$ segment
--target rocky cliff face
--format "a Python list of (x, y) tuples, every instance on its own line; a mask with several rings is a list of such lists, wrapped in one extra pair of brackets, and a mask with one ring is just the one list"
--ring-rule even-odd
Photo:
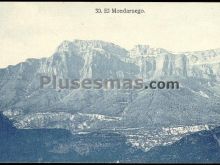
[[(220, 97), (220, 49), (195, 52), (184, 52), (178, 53), (159, 48), (152, 48), (146, 45), (137, 45), (131, 50), (126, 50), (114, 44), (101, 41), (93, 41), (75, 40), (73, 41), (65, 41), (59, 46), (51, 57), (39, 59), (28, 59), (24, 62), (0, 70), (0, 90), (1, 94), (0, 99), (0, 108), (6, 116), (14, 120), (14, 124), (19, 128), (64, 128), (73, 131), (120, 128), (141, 127), (166, 127), (182, 125), (215, 124), (219, 125), (220, 110), (219, 112), (220, 105), (219, 101)], [(172, 80), (179, 81), (181, 88), (178, 90), (140, 90), (131, 91), (99, 90), (64, 90), (58, 91), (50, 87), (42, 89), (40, 87), (40, 75), (55, 75), (63, 79), (67, 78), (71, 79), (96, 78), (106, 79), (113, 78), (142, 78), (146, 81), (155, 80)]]

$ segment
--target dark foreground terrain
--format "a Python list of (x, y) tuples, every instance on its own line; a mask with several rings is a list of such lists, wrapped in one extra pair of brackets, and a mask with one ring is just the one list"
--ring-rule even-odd
[(23, 130), (14, 128), (11, 122), (7, 118), (0, 114), (0, 162), (119, 162), (193, 162), (220, 162), (220, 127), (209, 131), (204, 131), (192, 134), (185, 137), (173, 144), (168, 146), (156, 147), (147, 152), (143, 152), (142, 150), (135, 148), (128, 144), (125, 137), (117, 133), (101, 132), (94, 132), (86, 134), (72, 134), (68, 131), (60, 129), (23, 129)]

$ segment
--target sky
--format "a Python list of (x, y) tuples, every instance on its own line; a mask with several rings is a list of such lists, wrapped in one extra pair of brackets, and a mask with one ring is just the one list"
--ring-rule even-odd
[[(152, 47), (160, 47), (172, 51), (179, 52), (186, 51), (205, 50), (209, 49), (220, 48), (220, 3), (140, 3), (133, 2), (129, 3), (121, 2), (122, 3), (106, 2), (53, 2), (0, 2), (0, 69), (24, 61), (28, 58), (38, 58), (51, 56), (62, 41), (67, 40), (71, 41), (75, 39), (90, 40), (101, 40), (111, 42), (130, 50), (134, 45), (141, 44), (149, 45)], [(146, 10), (144, 14), (124, 14), (120, 13), (116, 14), (99, 14), (95, 13), (95, 8), (140, 9)]]

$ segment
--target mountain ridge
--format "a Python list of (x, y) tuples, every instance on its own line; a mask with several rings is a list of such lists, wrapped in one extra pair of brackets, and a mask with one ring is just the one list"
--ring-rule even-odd
[[(119, 46), (100, 41), (87, 41), (78, 40), (74, 42), (64, 41), (50, 57), (39, 59), (29, 59), (22, 63), (4, 69), (0, 69), (0, 93), (0, 110), (8, 117), (14, 121), (14, 125), (19, 128), (62, 128), (70, 130), (74, 132), (85, 130), (104, 129), (131, 127), (138, 128), (143, 127), (148, 128), (152, 126), (161, 127), (169, 127), (181, 125), (189, 126), (192, 125), (219, 124), (220, 110), (219, 112), (220, 86), (220, 63), (210, 63), (209, 58), (214, 61), (220, 57), (220, 52), (213, 53), (185, 54), (176, 55), (163, 49), (152, 49), (146, 46), (138, 46), (131, 53)], [(40, 75), (53, 75), (65, 79), (74, 79), (95, 78), (108, 79), (126, 78), (133, 79), (141, 78), (146, 81), (155, 80), (172, 80), (179, 81), (181, 88), (178, 90), (148, 90), (140, 91), (136, 90), (132, 91), (98, 90), (64, 90), (58, 91), (48, 87), (40, 89)], [(208, 62), (206, 65), (197, 65), (202, 61)], [(132, 59), (130, 54), (133, 54)]]

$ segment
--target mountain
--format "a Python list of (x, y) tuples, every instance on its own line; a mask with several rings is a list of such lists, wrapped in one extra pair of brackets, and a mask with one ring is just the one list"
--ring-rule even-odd
[[(127, 132), (127, 129), (137, 128), (145, 131), (149, 130), (160, 130), (172, 128), (181, 128), (188, 131), (178, 132), (178, 139), (193, 131), (189, 129), (199, 126), (200, 127), (193, 132), (208, 129), (205, 125), (218, 126), (220, 115), (219, 107), (220, 91), (220, 49), (206, 50), (208, 51), (184, 52), (179, 53), (170, 51), (160, 48), (152, 48), (147, 45), (136, 45), (132, 50), (127, 50), (115, 44), (97, 40), (76, 40), (72, 41), (64, 41), (59, 45), (53, 55), (47, 58), (37, 59), (28, 59), (24, 62), (6, 68), (0, 69), (0, 111), (11, 120), (16, 128), (60, 128), (69, 130), (73, 133), (90, 131), (105, 130), (115, 130), (129, 137), (134, 134), (140, 136), (134, 131)], [(87, 78), (98, 79), (104, 79), (129, 78), (131, 79), (142, 78), (147, 82), (152, 80), (177, 81), (181, 84), (179, 90), (164, 89), (149, 90), (95, 90), (77, 89), (73, 90), (65, 89), (62, 90), (54, 89), (49, 85), (45, 88), (40, 88), (40, 75), (56, 76), (63, 79), (83, 79)], [(140, 148), (144, 149), (167, 143), (168, 138), (167, 136), (168, 132), (158, 131), (156, 135), (162, 135), (155, 145), (153, 141), (147, 142), (148, 147), (144, 145), (146, 141), (141, 140)], [(168, 142), (175, 142), (176, 136)], [(138, 143), (132, 140), (132, 144)], [(148, 134), (154, 134), (154, 131)], [(168, 136), (174, 136), (172, 133)]]

